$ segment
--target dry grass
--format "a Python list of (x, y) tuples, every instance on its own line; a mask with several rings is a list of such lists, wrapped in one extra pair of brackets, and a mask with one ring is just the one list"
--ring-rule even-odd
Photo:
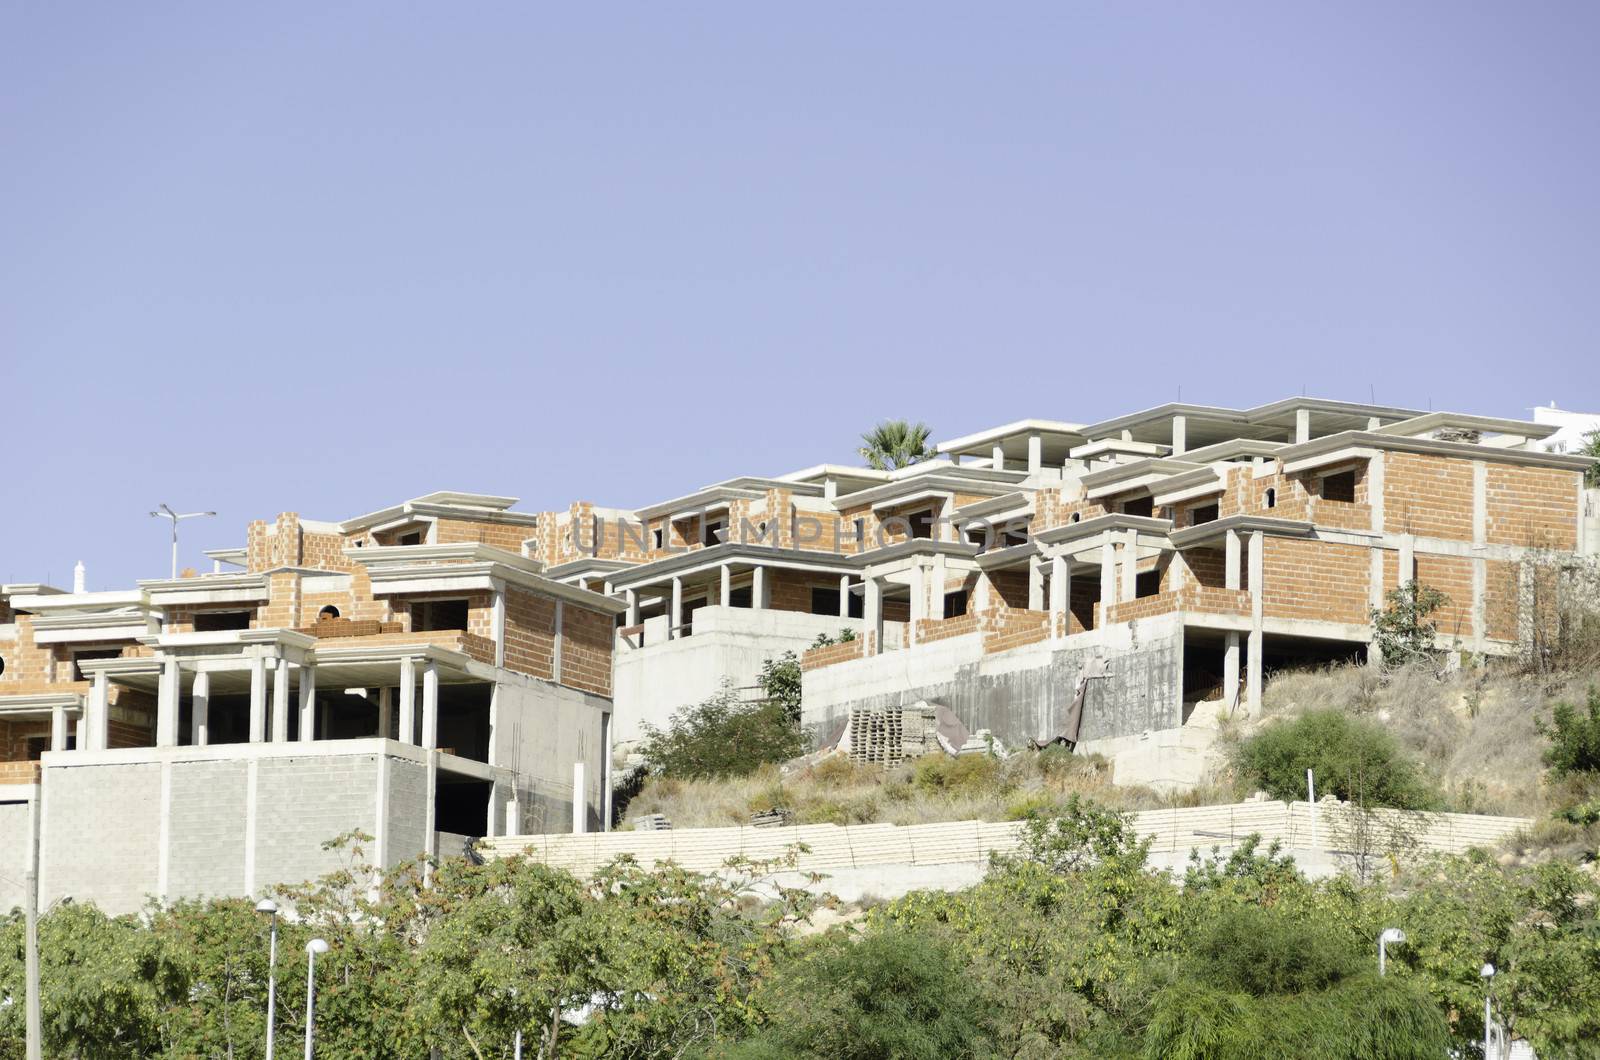
[(785, 771), (769, 765), (744, 778), (720, 780), (684, 780), (653, 776), (627, 806), (626, 819), (663, 812), (675, 827), (713, 827), (748, 823), (749, 814), (779, 808), (792, 811), (796, 823), (864, 824), (875, 823), (913, 824), (961, 820), (1017, 820), (1032, 812), (1047, 813), (1077, 793), (1118, 809), (1134, 810), (1228, 800), (1233, 793), (1188, 793), (1175, 799), (1144, 788), (1112, 786), (1110, 764), (1098, 755), (1076, 756), (1058, 749), (1041, 752), (1017, 752), (1004, 761), (977, 754), (951, 758), (937, 753), (889, 772), (853, 764), (841, 756)]
[[(1548, 719), (1552, 705), (1564, 699), (1580, 701), (1594, 675), (1563, 674), (1532, 678), (1508, 666), (1492, 665), (1466, 668), (1440, 677), (1423, 665), (1383, 674), (1362, 665), (1280, 674), (1268, 683), (1263, 702), (1266, 720), (1317, 708), (1332, 707), (1371, 717), (1382, 723), (1410, 751), (1418, 757), (1443, 790), (1450, 809), (1465, 812), (1547, 817), (1565, 797), (1544, 784), (1541, 756), (1547, 741), (1537, 731), (1538, 722)], [(1248, 732), (1254, 725), (1234, 731), (1236, 736)]]

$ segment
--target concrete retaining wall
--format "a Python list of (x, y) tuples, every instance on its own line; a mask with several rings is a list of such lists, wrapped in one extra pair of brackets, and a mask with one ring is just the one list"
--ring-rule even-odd
[(428, 828), (425, 752), (388, 741), (370, 739), (299, 744), (222, 745), (215, 748), (140, 748), (46, 756), (42, 777), (40, 901), (45, 905), (68, 895), (114, 914), (137, 911), (152, 894), (174, 899), (258, 894), (271, 885), (304, 882), (343, 865), (346, 855), (321, 849), (323, 842), (356, 829), (376, 838), (367, 848), (367, 858), (391, 864), (422, 854)]
[(676, 709), (704, 701), (718, 691), (724, 678), (741, 688), (753, 685), (764, 662), (790, 650), (800, 655), (821, 634), (837, 635), (841, 628), (865, 629), (861, 620), (781, 610), (704, 606), (693, 611), (693, 635), (675, 640), (665, 640), (665, 619), (647, 621), (644, 647), (633, 647), (619, 637), (614, 657), (615, 742), (626, 743), (641, 739), (645, 722), (663, 729)]
[(966, 635), (805, 672), (803, 682), (804, 721), (820, 734), (852, 710), (908, 706), (922, 700), (947, 705), (970, 729), (989, 728), (1006, 746), (1023, 746), (1029, 738), (1046, 737), (1058, 732), (1079, 680), (1091, 658), (1105, 660), (1107, 677), (1089, 681), (1080, 736), (1085, 741), (1137, 735), (1142, 732), (1178, 728), (1182, 723), (1183, 630), (1176, 616), (1163, 616), (1079, 634), (1058, 642), (1047, 642), (986, 656), (976, 635)]
[[(992, 854), (1015, 851), (1023, 825), (1017, 822), (963, 821), (901, 827), (887, 824), (849, 826), (817, 825), (771, 828), (740, 827), (660, 831), (623, 831), (599, 834), (506, 837), (485, 842), (486, 849), (497, 856), (522, 855), (585, 877), (621, 854), (631, 854), (646, 866), (669, 860), (694, 871), (713, 872), (737, 855), (761, 862), (778, 859), (799, 843), (810, 849), (798, 859), (794, 870), (829, 872), (895, 865), (954, 865), (986, 862)], [(1176, 864), (1193, 848), (1229, 847), (1251, 834), (1301, 850), (1338, 853), (1342, 840), (1335, 821), (1344, 808), (1339, 804), (1290, 803), (1265, 801), (1133, 813), (1135, 831), (1152, 839), (1152, 853), (1181, 855)], [(1489, 846), (1532, 823), (1527, 819), (1458, 814), (1420, 814), (1379, 810), (1380, 817), (1410, 821), (1420, 849), (1459, 852), (1474, 846)]]

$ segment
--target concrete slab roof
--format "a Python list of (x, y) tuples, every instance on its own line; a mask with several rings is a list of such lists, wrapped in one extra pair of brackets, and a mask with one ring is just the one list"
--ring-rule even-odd
[(1028, 439), (1035, 435), (1040, 436), (1046, 449), (1047, 463), (1054, 449), (1061, 449), (1063, 458), (1066, 450), (1084, 440), (1082, 424), (1040, 419), (1026, 419), (962, 436), (937, 444), (936, 451), (942, 454), (991, 456), (994, 448), (999, 445), (1007, 459), (1026, 459), (1028, 451)]
[(1364, 429), (1372, 418), (1383, 422), (1412, 418), (1422, 414), (1420, 410), (1306, 397), (1293, 397), (1247, 409), (1240, 409), (1175, 402), (1085, 426), (1082, 431), (1087, 437), (1096, 438), (1128, 431), (1134, 440), (1172, 444), (1172, 417), (1185, 416), (1187, 448), (1198, 448), (1238, 438), (1250, 438), (1285, 441), (1292, 440), (1298, 411), (1305, 410), (1310, 413), (1313, 432), (1330, 433), (1347, 429)]

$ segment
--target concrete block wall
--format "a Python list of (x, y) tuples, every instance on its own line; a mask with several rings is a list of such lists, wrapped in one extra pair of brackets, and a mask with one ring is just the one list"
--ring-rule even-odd
[(366, 845), (366, 858), (392, 865), (423, 853), (432, 823), (428, 817), (428, 771), (419, 751), (375, 740), (345, 741), (352, 747), (296, 755), (268, 745), (226, 745), (216, 748), (139, 749), (49, 756), (43, 770), (40, 887), (44, 904), (68, 895), (114, 914), (138, 911), (152, 894), (173, 899), (260, 894), (273, 885), (305, 882), (347, 864), (348, 854), (322, 849), (326, 841), (357, 829), (375, 838)]

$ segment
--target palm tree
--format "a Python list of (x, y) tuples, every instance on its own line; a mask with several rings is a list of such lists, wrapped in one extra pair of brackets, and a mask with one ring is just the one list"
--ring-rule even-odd
[(863, 444), (857, 451), (872, 469), (883, 470), (899, 469), (934, 456), (936, 451), (929, 445), (930, 427), (920, 422), (914, 425), (902, 419), (882, 422), (871, 431), (862, 435)]

